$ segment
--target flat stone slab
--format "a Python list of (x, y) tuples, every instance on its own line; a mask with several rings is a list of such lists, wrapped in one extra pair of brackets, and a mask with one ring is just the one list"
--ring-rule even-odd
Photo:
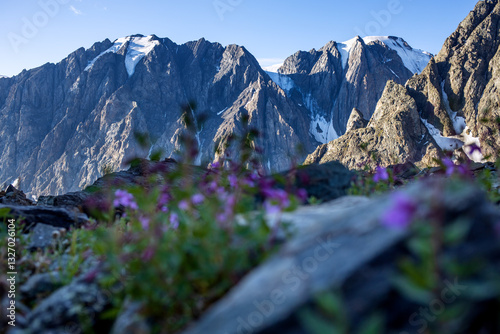
[[(185, 330), (183, 334), (219, 333), (223, 334), (288, 333), (281, 324), (289, 324), (296, 311), (311, 301), (320, 292), (348, 288), (350, 299), (346, 300), (353, 319), (361, 319), (369, 313), (361, 313), (372, 309), (390, 288), (390, 279), (397, 253), (403, 250), (402, 244), (410, 235), (412, 229), (390, 229), (380, 224), (380, 217), (395, 205), (394, 198), (389, 194), (375, 199), (359, 197), (346, 197), (319, 206), (303, 207), (294, 212), (283, 214), (282, 219), (289, 222), (296, 233), (274, 256), (248, 274), (244, 279), (202, 316), (200, 320)], [(483, 192), (466, 183), (449, 187), (445, 180), (434, 178), (421, 181), (401, 190), (419, 206), (419, 210), (427, 210), (431, 204), (438, 206), (446, 220), (444, 224), (454, 222), (458, 218), (466, 218), (475, 223), (469, 239), (463, 246), (455, 250), (457, 258), (469, 258), (473, 255), (486, 260), (499, 245), (492, 231), (494, 225), (500, 221), (500, 210), (487, 200)], [(293, 333), (302, 333), (292, 322)]]
[(304, 207), (293, 213), (283, 215), (283, 220), (291, 223), (298, 232), (292, 240), (285, 244), (275, 256), (249, 274), (202, 318), (195, 326), (188, 329), (184, 334), (221, 333), (226, 334), (255, 333), (287, 317), (298, 307), (306, 302), (316, 293), (340, 285), (358, 268), (388, 248), (403, 240), (409, 232), (398, 230), (388, 230), (380, 225), (378, 218), (385, 210), (389, 204), (387, 199), (374, 201), (361, 197), (346, 197), (320, 206)]

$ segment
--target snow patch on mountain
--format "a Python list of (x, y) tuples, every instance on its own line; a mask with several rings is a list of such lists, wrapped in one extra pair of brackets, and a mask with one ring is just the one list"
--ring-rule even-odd
[(331, 142), (339, 137), (336, 132), (331, 121), (329, 123), (323, 116), (315, 115), (311, 122), (310, 127), (310, 132), (319, 143), (324, 144)]
[(159, 41), (154, 39), (153, 36), (141, 37), (133, 37), (129, 36), (129, 37), (120, 38), (115, 41), (112, 47), (103, 52), (91, 61), (89, 63), (85, 69), (85, 71), (89, 71), (94, 65), (97, 60), (105, 54), (110, 53), (115, 53), (119, 52), (124, 45), (128, 42), (127, 51), (125, 60), (125, 64), (129, 77), (133, 75), (136, 67), (140, 60), (142, 59), (153, 50), (155, 46), (159, 45), (161, 43)]
[(264, 67), (262, 67), (264, 71), (269, 72), (278, 73), (278, 69), (283, 65), (283, 62)]
[(450, 106), (449, 100), (444, 88), (445, 82), (444, 80), (441, 84), (442, 95), (443, 97), (445, 108), (452, 122), (454, 129), (456, 133), (460, 134), (465, 130), (466, 126), (465, 118), (457, 115), (458, 113), (453, 111)]
[(402, 60), (406, 68), (408, 68), (412, 73), (416, 73), (420, 74), (425, 68), (432, 57), (431, 53), (418, 49), (414, 49), (403, 39), (398, 37), (388, 36), (369, 36), (362, 39), (367, 44), (374, 41), (379, 41), (385, 44), (389, 48), (397, 52), (399, 56)]
[(442, 150), (447, 151), (453, 151), (462, 147), (463, 147), (464, 143), (464, 142), (456, 138), (446, 137), (442, 136), (442, 135), (438, 129), (424, 119), (422, 117), (421, 119), (423, 123), (427, 128), (432, 137), (433, 137), (437, 144)]
[[(397, 52), (406, 68), (413, 73), (421, 73), (431, 59), (432, 55), (424, 50), (414, 49), (403, 39), (398, 37), (386, 36), (368, 36), (363, 38), (365, 44), (376, 41), (380, 41), (389, 48)], [(359, 37), (359, 36), (341, 43), (338, 43), (338, 49), (341, 55), (343, 68), (345, 69), (348, 63), (350, 53), (352, 49)]]
[(285, 75), (276, 72), (272, 72), (266, 71), (266, 72), (275, 83), (287, 93), (289, 93), (290, 90), (295, 87), (294, 81), (289, 77)]
[(313, 98), (311, 94), (306, 94), (308, 95), (302, 97), (306, 108), (311, 111), (311, 121), (310, 125), (309, 132), (320, 144), (325, 144), (338, 138), (339, 137), (333, 126), (333, 121), (327, 121), (324, 116), (320, 115), (319, 112), (320, 108), (318, 106), (317, 101)]
[(348, 63), (350, 52), (354, 45), (358, 39), (358, 36), (347, 41), (341, 43), (337, 43), (337, 48), (341, 55), (342, 63), (343, 68), (345, 69)]
[(477, 147), (481, 148), (481, 144), (479, 138), (475, 137), (472, 136), (468, 127), (465, 127), (465, 128), (461, 135), (464, 139), (464, 151), (469, 158), (475, 162), (484, 162), (484, 158), (483, 154), (479, 151), (475, 150), (472, 149), (472, 145), (476, 145)]

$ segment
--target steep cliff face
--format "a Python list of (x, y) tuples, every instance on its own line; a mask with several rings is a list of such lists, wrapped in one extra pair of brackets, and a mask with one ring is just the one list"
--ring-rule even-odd
[[(359, 108), (362, 119), (369, 119), (388, 79), (403, 83), (428, 60), (428, 54), (410, 48), (402, 39), (393, 37), (357, 38), (345, 43), (331, 42), (318, 51), (300, 52), (289, 58), (277, 73), (265, 72), (246, 48), (235, 45), (223, 46), (203, 39), (179, 45), (166, 38), (137, 35), (98, 43), (87, 50), (80, 48), (58, 64), (48, 64), (10, 78), (0, 78), (0, 158), (3, 164), (0, 174), (0, 182), (12, 182), (20, 176), (20, 187), (30, 195), (58, 194), (79, 189), (100, 177), (103, 170), (119, 170), (130, 157), (147, 157), (160, 148), (168, 158), (181, 148), (180, 135), (185, 130), (179, 107), (190, 100), (198, 104), (192, 115), (205, 119), (196, 127), (196, 139), (200, 153), (195, 162), (203, 165), (219, 158), (224, 151), (228, 139), (243, 130), (242, 120), (248, 116), (249, 126), (258, 129), (261, 134), (254, 144), (262, 149), (262, 165), (268, 172), (289, 169), (291, 161), (302, 160), (319, 145), (337, 137), (344, 131), (353, 106)], [(135, 140), (135, 132), (148, 133), (149, 147), (140, 147)]]
[(274, 75), (277, 81), (297, 103), (305, 105), (309, 111), (312, 119), (310, 131), (319, 142), (326, 143), (345, 133), (347, 122), (353, 108), (357, 108), (365, 119), (370, 119), (372, 114), (388, 80), (392, 80), (402, 85), (415, 73), (420, 73), (428, 63), (431, 57), (429, 53), (411, 48), (403, 39), (395, 37), (356, 37), (344, 43), (330, 42), (318, 51), (298, 52), (287, 59)]
[(380, 165), (385, 166), (410, 162), (423, 166), (432, 163), (432, 157), (437, 155), (440, 150), (422, 122), (418, 113), (416, 104), (413, 98), (408, 95), (404, 87), (390, 80), (387, 85), (366, 128), (353, 128), (344, 135), (330, 143), (319, 146), (306, 160), (305, 164), (320, 163), (325, 163), (329, 161), (339, 161), (350, 169), (361, 169), (367, 166), (373, 168)]
[[(494, 159), (500, 147), (500, 143), (498, 118), (500, 114), (499, 95), (499, 70), (500, 54), (499, 50), (500, 42), (500, 6), (497, 0), (479, 1), (474, 9), (445, 42), (441, 51), (429, 64), (422, 74), (414, 77), (407, 82), (408, 93), (415, 98), (421, 115), (444, 136), (458, 135), (461, 140), (467, 143), (473, 143), (480, 144), (484, 157), (490, 156)], [(470, 157), (480, 161), (482, 157)]]
[(148, 133), (152, 144), (151, 151), (160, 147), (168, 156), (180, 148), (178, 137), (184, 127), (181, 121), (180, 105), (191, 100), (197, 101), (196, 113), (205, 115), (206, 121), (198, 130), (197, 136), (200, 152), (199, 163), (214, 160), (215, 143), (221, 138), (220, 147), (233, 132), (237, 134), (241, 127), (241, 115), (250, 114), (250, 125), (261, 129), (262, 137), (255, 143), (262, 148), (265, 165), (276, 170), (289, 168), (290, 156), (296, 156), (295, 148), (302, 144), (307, 152), (313, 150), (316, 143), (308, 134), (307, 110), (289, 101), (284, 93), (260, 67), (255, 58), (242, 47), (231, 45), (225, 48), (218, 44), (201, 40), (181, 45), (153, 36), (132, 36), (112, 42), (108, 40), (96, 44), (89, 50), (80, 49), (58, 64), (47, 64), (39, 68), (24, 72), (14, 78), (0, 79), (0, 157), (4, 163), (0, 172), (0, 181), (11, 181), (20, 175), (22, 187), (32, 195), (55, 194), (76, 190), (98, 178), (105, 167), (119, 169), (124, 161), (133, 156), (147, 157), (149, 153), (138, 146), (134, 138), (134, 132)]
[[(422, 73), (409, 79), (404, 89), (398, 89), (393, 101), (404, 100), (410, 97), (415, 101), (416, 112), (411, 115), (419, 115), (426, 130), (433, 140), (429, 140), (424, 157), (431, 153), (435, 155), (442, 150), (453, 151), (458, 155), (464, 157), (464, 153), (473, 161), (496, 160), (500, 147), (500, 100), (499, 96), (500, 34), (500, 4), (495, 1), (480, 1), (452, 35), (448, 38), (439, 54), (430, 61)], [(307, 158), (307, 162), (324, 162), (332, 160), (345, 160), (345, 155), (341, 150), (356, 133), (364, 133), (369, 130), (347, 132), (342, 142), (334, 141), (317, 149), (315, 153)], [(394, 138), (396, 149), (405, 136), (414, 132), (409, 123), (400, 129), (392, 128), (393, 133), (385, 133), (386, 136)], [(419, 162), (418, 157), (424, 153), (421, 148), (417, 148), (405, 139), (405, 143), (411, 150), (416, 149), (412, 162)], [(352, 152), (358, 164), (368, 158), (368, 153)], [(394, 160), (387, 155), (380, 159), (380, 163), (384, 165), (390, 164)], [(396, 103), (392, 108), (388, 106), (389, 114), (398, 114), (399, 108)], [(388, 151), (374, 147), (381, 154), (393, 154)], [(367, 129), (374, 124), (373, 116)], [(481, 153), (474, 147), (480, 145)], [(429, 161), (426, 157), (422, 162)], [(355, 162), (349, 162), (354, 167)]]

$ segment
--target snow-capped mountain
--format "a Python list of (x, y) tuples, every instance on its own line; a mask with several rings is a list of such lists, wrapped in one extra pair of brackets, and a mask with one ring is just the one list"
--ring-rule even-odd
[[(435, 165), (435, 159), (443, 155), (443, 151), (452, 152), (454, 156), (464, 160), (470, 159), (477, 162), (496, 161), (500, 147), (499, 125), (500, 113), (499, 85), (500, 41), (499, 37), (500, 29), (500, 4), (498, 0), (492, 1), (479, 1), (474, 9), (447, 40), (439, 53), (433, 57), (421, 73), (410, 78), (404, 86), (396, 83), (388, 83), (382, 98), (378, 102), (375, 113), (368, 123), (354, 127), (341, 137), (319, 147), (306, 159), (306, 163), (324, 163), (330, 161), (339, 161), (350, 168), (358, 169), (368, 165), (372, 168), (410, 162), (422, 167)], [(394, 49), (407, 66), (420, 71), (426, 57), (411, 52), (404, 42), (396, 38), (376, 38), (376, 43), (380, 42)], [(367, 152), (373, 152), (372, 159), (367, 159)]]
[(374, 42), (381, 42), (389, 48), (397, 52), (398, 55), (407, 69), (414, 73), (420, 74), (425, 68), (429, 62), (432, 57), (431, 53), (418, 49), (414, 49), (403, 39), (398, 37), (390, 36), (371, 36), (363, 38), (363, 41), (367, 44)]
[(271, 78), (298, 104), (304, 105), (309, 111), (311, 120), (310, 132), (316, 140), (322, 143), (327, 143), (345, 132), (347, 122), (353, 108), (358, 108), (366, 120), (370, 118), (388, 80), (392, 80), (403, 85), (413, 74), (422, 72), (432, 56), (430, 53), (412, 48), (401, 38), (389, 36), (385, 37), (368, 37), (362, 38), (358, 36), (348, 41), (340, 43), (332, 41), (318, 51), (314, 49), (308, 52), (300, 51), (285, 60), (281, 66), (276, 65), (266, 69)]
[[(250, 126), (257, 128), (261, 134), (254, 144), (262, 149), (263, 166), (268, 172), (289, 169), (292, 157), (302, 159), (320, 145), (343, 133), (352, 108), (357, 107), (368, 119), (389, 78), (403, 84), (412, 74), (396, 50), (379, 41), (364, 42), (360, 37), (352, 41), (349, 50), (332, 41), (318, 51), (298, 52), (286, 60), (277, 72), (265, 72), (254, 57), (243, 47), (235, 45), (223, 46), (203, 39), (179, 45), (164, 37), (135, 35), (96, 43), (89, 50), (79, 49), (57, 64), (49, 64), (0, 81), (0, 158), (4, 162), (0, 171), (0, 182), (10, 182), (21, 177), (21, 188), (31, 195), (58, 194), (79, 189), (97, 179), (105, 168), (120, 169), (131, 156), (145, 157), (160, 148), (167, 158), (180, 148), (179, 136), (184, 128), (180, 113), (180, 105), (194, 99), (197, 105), (196, 113), (204, 115), (205, 121), (198, 129), (197, 138), (200, 152), (197, 162), (203, 165), (218, 158), (217, 148), (224, 152), (225, 141), (242, 130), (241, 120), (246, 113), (250, 116)], [(144, 150), (135, 143), (134, 132), (149, 133), (150, 147)]]

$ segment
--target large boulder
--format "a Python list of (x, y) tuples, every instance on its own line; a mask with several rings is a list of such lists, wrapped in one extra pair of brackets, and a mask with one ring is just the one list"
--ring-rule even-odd
[[(304, 334), (309, 333), (298, 316), (303, 306), (310, 306), (316, 295), (330, 290), (343, 291), (345, 309), (341, 310), (348, 317), (344, 320), (355, 326), (375, 313), (382, 314), (387, 332), (416, 331), (421, 326), (406, 320), (421, 307), (400, 294), (393, 283), (400, 259), (408, 255), (404, 245), (406, 240), (414, 235), (415, 229), (389, 228), (381, 224), (381, 217), (394, 206), (394, 197), (391, 195), (371, 200), (353, 197), (344, 198), (316, 207), (303, 208), (282, 216), (296, 230), (296, 235), (280, 249), (277, 254), (252, 272), (215, 305), (196, 323), (186, 330), (183, 334), (214, 333), (238, 334), (245, 333), (277, 333)], [(479, 300), (471, 318), (464, 317), (464, 328), (468, 328), (468, 333), (480, 333), (473, 329), (479, 320), (483, 329), (496, 323), (495, 316), (484, 316), (499, 295), (500, 291), (480, 281), (486, 277), (500, 274), (500, 245), (494, 231), (500, 219), (500, 211), (489, 202), (483, 193), (470, 184), (453, 185), (442, 179), (433, 178), (413, 185), (403, 191), (419, 208), (419, 212), (424, 212), (426, 207), (436, 211), (443, 227), (458, 222), (469, 224), (470, 229), (459, 246), (445, 249), (446, 256), (465, 264), (483, 260), (486, 265), (480, 275), (467, 284), (456, 277), (443, 277), (443, 285), (455, 287), (466, 299)], [(483, 292), (473, 289), (463, 290), (463, 284), (483, 285)], [(433, 297), (422, 294), (418, 297), (428, 305), (434, 302)]]

